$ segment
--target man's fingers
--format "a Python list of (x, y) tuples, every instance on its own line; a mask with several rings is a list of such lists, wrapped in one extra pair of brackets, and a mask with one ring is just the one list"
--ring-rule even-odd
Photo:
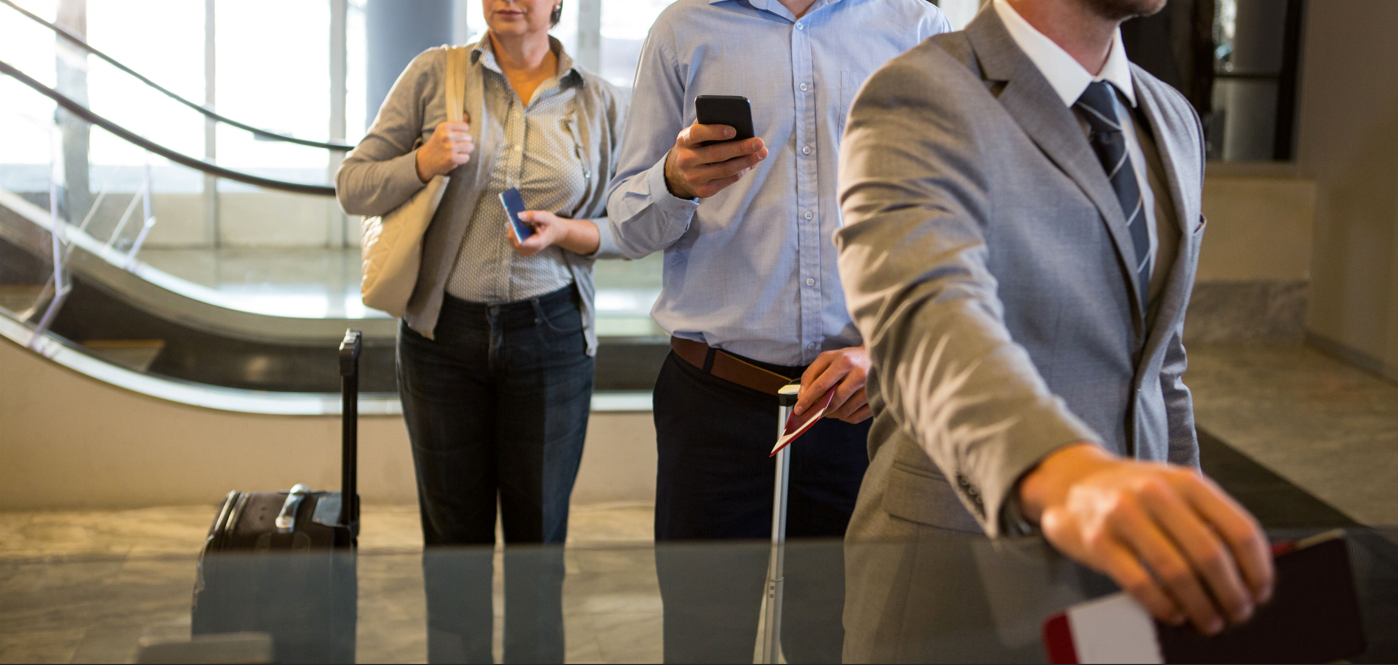
[(1206, 592), (1186, 558), (1147, 515), (1143, 509), (1132, 504), (1124, 505), (1113, 514), (1110, 524), (1112, 534), (1133, 550), (1138, 558), (1148, 566), (1165, 590), (1183, 609), (1197, 629), (1204, 634), (1215, 634), (1225, 627), (1225, 621)]
[(1165, 530), (1168, 535), (1187, 557), (1191, 565), (1207, 583), (1211, 595), (1235, 623), (1240, 623), (1250, 618), (1254, 610), (1251, 590), (1246, 588), (1231, 551), (1176, 492), (1173, 488), (1161, 483), (1162, 491), (1149, 492), (1144, 503), (1146, 509)]
[(741, 157), (752, 155), (763, 150), (765, 146), (760, 138), (752, 138), (741, 141), (729, 141), (702, 147), (697, 147), (692, 150), (694, 160), (697, 165), (723, 163)]
[(1125, 591), (1143, 605), (1156, 617), (1172, 625), (1180, 625), (1185, 619), (1184, 614), (1177, 603), (1166, 593), (1129, 550), (1115, 542), (1106, 542), (1100, 547), (1100, 551), (1089, 554), (1087, 563), (1112, 578)]
[(759, 163), (767, 154), (763, 151), (719, 163), (706, 165), (693, 168), (686, 172), (691, 183), (704, 183), (708, 181), (726, 179), (732, 177), (740, 177)]
[(811, 405), (819, 395), (814, 394), (808, 390), (809, 386), (815, 382), (825, 371), (836, 357), (832, 354), (821, 353), (810, 366), (809, 365), (800, 378), (800, 383), (802, 387), (799, 398), (794, 410), (798, 415)]
[(833, 387), (843, 378), (848, 370), (832, 366), (810, 383), (802, 386), (796, 412), (799, 416), (811, 408)]
[(732, 138), (736, 135), (736, 130), (730, 126), (722, 125), (701, 125), (697, 121), (680, 132), (677, 142), (681, 147), (695, 147), (702, 143), (710, 141), (725, 141)]
[[(850, 420), (854, 414), (867, 407), (867, 396), (863, 387), (852, 392), (850, 396), (837, 407), (832, 403), (831, 410), (827, 413), (827, 417), (853, 422), (858, 422)], [(843, 391), (845, 385), (850, 382), (842, 382), (834, 400), (840, 400), (839, 391)]]
[(830, 366), (814, 379), (808, 383), (803, 381), (799, 399), (794, 411), (798, 415), (803, 414), (822, 398), (826, 392), (836, 385), (846, 374), (847, 370)]
[(834, 394), (829, 408), (832, 413), (844, 414), (848, 411), (858, 407), (859, 403), (849, 404), (855, 395), (864, 389), (863, 376), (856, 376), (858, 368), (847, 365), (844, 374), (834, 388)]
[(1209, 480), (1199, 476), (1193, 476), (1176, 484), (1187, 503), (1207, 521), (1229, 547), (1253, 595), (1254, 602), (1263, 603), (1270, 599), (1273, 590), (1274, 572), (1270, 546), (1261, 528), (1251, 515)]
[(857, 424), (865, 421), (872, 417), (872, 411), (870, 407), (866, 405), (857, 410), (854, 414), (838, 419), (853, 424)]

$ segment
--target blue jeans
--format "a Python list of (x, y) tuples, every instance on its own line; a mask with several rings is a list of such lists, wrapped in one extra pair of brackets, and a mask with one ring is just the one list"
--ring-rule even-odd
[(398, 380), (416, 468), (425, 550), (423, 561), (429, 625), (429, 661), (490, 662), (493, 615), (491, 608), (492, 557), (445, 550), (444, 546), (494, 545), (497, 508), (507, 546), (537, 544), (543, 547), (507, 547), (505, 562), (505, 658), (507, 662), (563, 662), (561, 590), (563, 576), (562, 543), (566, 541), (569, 501), (580, 462), (590, 409), (594, 363), (587, 355), (577, 291), (571, 286), (538, 298), (496, 306), (446, 298), (432, 341), (402, 325), (398, 345)]

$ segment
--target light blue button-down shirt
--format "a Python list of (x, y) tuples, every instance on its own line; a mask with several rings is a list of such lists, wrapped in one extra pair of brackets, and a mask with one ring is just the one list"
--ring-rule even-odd
[[(665, 251), (663, 290), (653, 310), (654, 321), (668, 332), (760, 361), (789, 366), (810, 364), (819, 353), (862, 343), (848, 313), (838, 276), (833, 234), (842, 224), (836, 184), (839, 140), (850, 104), (863, 80), (887, 61), (933, 35), (952, 29), (938, 9), (926, 0), (818, 0), (800, 20), (776, 0), (679, 0), (661, 13), (643, 46), (617, 172), (608, 196), (608, 212), (615, 238), (625, 255), (634, 258)], [(694, 101), (702, 94), (746, 96), (751, 102), (755, 134), (766, 142), (770, 155), (738, 182), (707, 200), (676, 199), (666, 188), (663, 163), (679, 132), (695, 120)]]

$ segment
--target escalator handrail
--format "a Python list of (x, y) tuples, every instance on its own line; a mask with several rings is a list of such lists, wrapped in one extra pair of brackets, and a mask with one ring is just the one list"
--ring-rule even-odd
[(126, 141), (178, 164), (221, 178), (269, 189), (301, 194), (325, 196), (335, 196), (335, 190), (333, 186), (290, 182), (267, 178), (224, 168), (178, 152), (155, 143), (93, 112), (85, 106), (30, 77), (5, 61), (0, 61), (0, 73), (11, 77), (52, 99), (65, 109), (89, 123), (100, 127)]
[(291, 143), (314, 148), (343, 152), (351, 151), (355, 146), (346, 144), (308, 140), (285, 135), (254, 127), (231, 119), (183, 97), (158, 84), (89, 44), (81, 37), (61, 26), (52, 23), (9, 0), (0, 0), (4, 4), (9, 6), (28, 18), (44, 26), (87, 52), (104, 60), (113, 66), (165, 95), (205, 116), (220, 122), (252, 133), (256, 136), (266, 140)]

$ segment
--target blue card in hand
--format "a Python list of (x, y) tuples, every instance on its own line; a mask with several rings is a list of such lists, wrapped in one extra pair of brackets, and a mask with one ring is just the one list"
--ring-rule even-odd
[(511, 227), (517, 241), (522, 242), (534, 234), (532, 228), (520, 220), (519, 215), (527, 209), (517, 188), (510, 188), (500, 194), (500, 198), (509, 218)]

